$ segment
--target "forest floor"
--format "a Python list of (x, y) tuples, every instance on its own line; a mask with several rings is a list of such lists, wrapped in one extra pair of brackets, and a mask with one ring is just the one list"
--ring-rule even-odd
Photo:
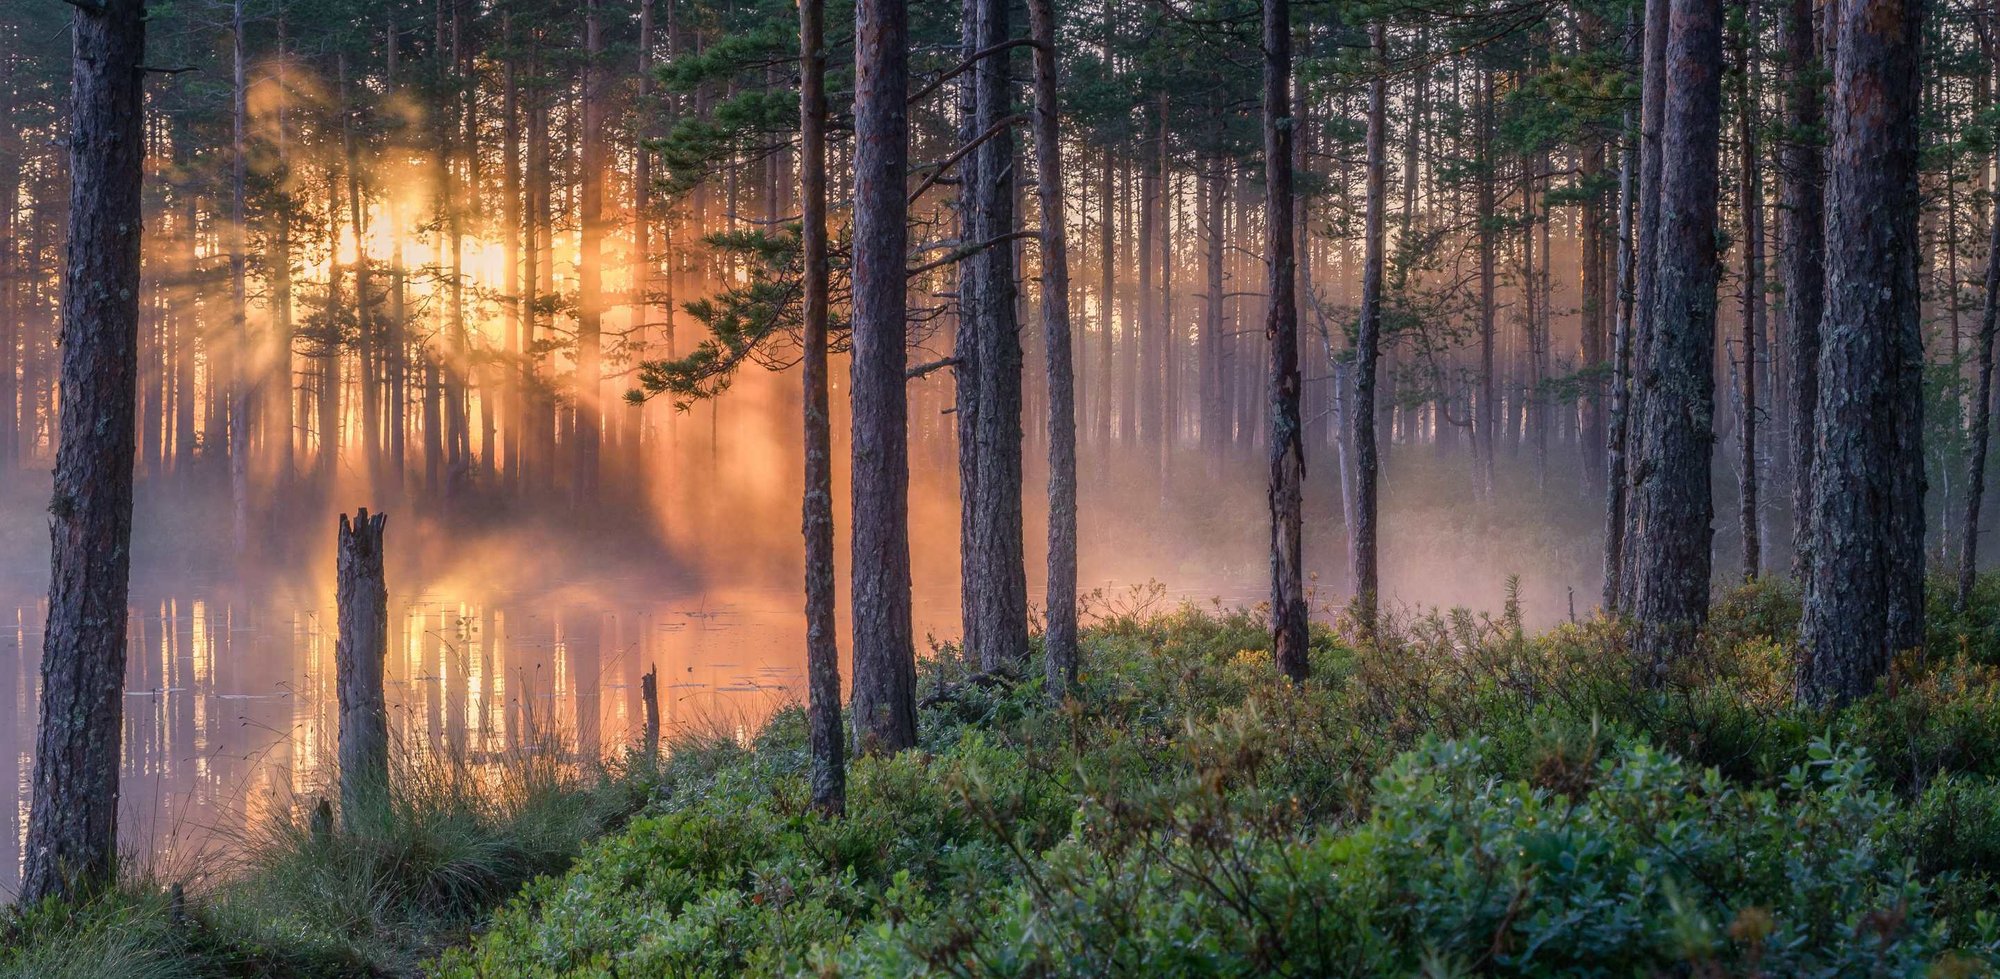
[(753, 739), (685, 738), (658, 764), (621, 762), (593, 773), (528, 766), (493, 794), (439, 764), (425, 770), (381, 824), (349, 837), (296, 816), (240, 879), (186, 900), (139, 884), (86, 908), (33, 908), (13, 918), (0, 951), (0, 976), (441, 975), (447, 977), (829, 975), (1987, 975), (2000, 956), (2000, 577), (1988, 579), (1965, 615), (1933, 602), (1928, 648), (1904, 656), (1880, 692), (1838, 713), (1795, 708), (1788, 691), (1797, 597), (1776, 584), (1739, 588), (1719, 600), (1705, 648), (1655, 690), (1639, 689), (1616, 623), (1586, 620), (1531, 636), (1517, 614), (1403, 613), (1367, 645), (1317, 626), (1311, 682), (1297, 689), (1275, 677), (1260, 614), (1199, 607), (1102, 609), (1088, 632), (1080, 691), (1052, 705), (1038, 682), (977, 684), (949, 646), (922, 662), (922, 750), (852, 762), (846, 818), (825, 820), (809, 810), (803, 712), (783, 711)]

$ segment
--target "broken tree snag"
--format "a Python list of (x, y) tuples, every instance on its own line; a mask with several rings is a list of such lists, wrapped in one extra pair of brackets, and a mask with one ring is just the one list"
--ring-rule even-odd
[(340, 516), (337, 555), (337, 625), (336, 662), (339, 720), (340, 813), (343, 827), (351, 831), (362, 807), (385, 800), (388, 781), (388, 742), (384, 686), (387, 627), (387, 596), (383, 562), (383, 531), (387, 516), (361, 508), (351, 522), (345, 513)]
[(658, 757), (661, 730), (660, 719), (657, 666), (653, 666), (641, 677), (641, 690), (643, 706), (644, 728), (644, 749), (646, 757), (650, 760)]

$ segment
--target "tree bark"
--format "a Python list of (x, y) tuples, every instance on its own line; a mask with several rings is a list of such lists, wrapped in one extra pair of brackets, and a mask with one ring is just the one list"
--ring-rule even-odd
[(1669, 661), (1691, 652), (1706, 621), (1710, 583), (1713, 504), (1710, 491), (1717, 273), (1716, 234), (1722, 58), (1722, 14), (1720, 0), (1673, 0), (1667, 49), (1655, 292), (1638, 416), (1642, 433), (1632, 503), (1637, 530), (1634, 540), (1636, 647), (1656, 682)]
[(850, 362), (851, 444), (854, 736), (858, 753), (892, 753), (916, 745), (908, 503), (905, 321), (907, 242), (905, 185), (908, 151), (908, 22), (906, 0), (859, 0), (856, 7), (856, 45), (852, 334)]
[(643, 721), (643, 749), (645, 757), (649, 762), (656, 762), (659, 756), (661, 733), (661, 721), (657, 665), (653, 665), (641, 678), (641, 690)]
[(372, 514), (362, 507), (351, 521), (346, 513), (340, 514), (337, 547), (337, 636), (335, 660), (339, 716), (340, 813), (343, 827), (353, 832), (366, 810), (386, 804), (389, 785), (387, 716), (385, 694), (388, 613), (384, 563), (384, 530), (387, 514)]
[[(961, 316), (970, 319), (971, 364), (960, 368), (961, 386), (969, 379), (978, 394), (969, 400), (972, 417), (958, 418), (961, 441), (970, 436), (973, 487), (963, 487), (972, 504), (964, 516), (972, 522), (963, 559), (966, 635), (984, 671), (1015, 670), (1027, 657), (1027, 602), (1023, 546), (1022, 463), (1023, 354), (1017, 317), (1014, 251), (1009, 244), (984, 247), (960, 267), (971, 272), (970, 281), (961, 283)], [(1011, 114), (1010, 50), (987, 55), (973, 69), (973, 132), (994, 133), (976, 148), (963, 171), (971, 242), (996, 242), (1015, 231), (1014, 199), (1015, 141), (1006, 120)], [(985, 52), (1010, 38), (1007, 0), (969, 0), (976, 35), (970, 49)]]
[(78, 896), (111, 883), (114, 875), (133, 498), (143, 156), (144, 0), (105, 0), (73, 14), (69, 218), (62, 305), (59, 435), (51, 512), (52, 566), (42, 668), (41, 709), (20, 898), (24, 906), (51, 897)]
[(1077, 632), (1077, 521), (1076, 428), (1067, 253), (1059, 128), (1055, 24), (1052, 0), (1027, 0), (1030, 36), (1034, 44), (1034, 130), (1038, 203), (1041, 223), (1041, 297), (1048, 390), (1048, 534), (1046, 616), (1044, 643), (1046, 685), (1052, 697), (1064, 697), (1076, 682), (1078, 665)]
[(1478, 427), (1478, 451), (1484, 460), (1481, 469), (1485, 493), (1490, 497), (1496, 492), (1497, 430), (1500, 409), (1496, 375), (1497, 207), (1495, 185), (1497, 164), (1493, 147), (1495, 132), (1493, 79), (1491, 69), (1481, 71), (1478, 134), (1480, 169), (1477, 199), (1480, 299), (1479, 322), (1480, 361)]
[(1783, 29), (1786, 58), (1786, 137), (1780, 149), (1780, 166), (1784, 177), (1780, 215), (1781, 234), (1785, 244), (1781, 268), (1789, 365), (1790, 439), (1792, 456), (1793, 578), (1803, 583), (1810, 575), (1812, 469), (1815, 449), (1821, 322), (1825, 304), (1824, 147), (1818, 134), (1823, 121), (1818, 41), (1813, 0), (1786, 0)]
[(1643, 45), (1638, 224), (1636, 249), (1635, 296), (1631, 334), (1633, 369), (1626, 451), (1629, 469), (1626, 493), (1626, 520), (1622, 529), (1620, 588), (1615, 611), (1635, 611), (1637, 538), (1639, 533), (1636, 499), (1643, 472), (1643, 445), (1647, 433), (1641, 419), (1649, 374), (1659, 253), (1658, 241), (1661, 216), (1662, 140), (1666, 103), (1668, 34), (1673, 0), (1646, 0)]
[(1265, 335), (1270, 348), (1269, 419), (1270, 433), (1268, 494), (1271, 517), (1271, 622), (1275, 661), (1280, 673), (1295, 682), (1303, 682), (1310, 672), (1308, 624), (1302, 563), (1302, 491), (1304, 468), (1300, 409), (1293, 185), (1293, 132), (1290, 115), (1291, 21), (1289, 0), (1262, 0), (1263, 65), (1263, 131), (1266, 183), (1265, 215), (1268, 306)]
[(602, 63), (604, 47), (600, 0), (586, 0), (586, 58), (583, 73), (581, 126), (579, 223), (581, 248), (577, 268), (576, 439), (571, 501), (578, 506), (588, 506), (597, 498), (601, 433), (601, 355), (603, 202), (606, 66)]
[(1754, 581), (1761, 573), (1761, 514), (1759, 509), (1758, 396), (1758, 359), (1764, 314), (1762, 189), (1757, 134), (1757, 100), (1761, 94), (1755, 84), (1755, 62), (1760, 35), (1760, 4), (1755, 0), (1747, 0), (1747, 21), (1740, 53), (1742, 61), (1738, 83), (1740, 161), (1739, 192), (1742, 212), (1740, 332), (1743, 361), (1741, 368), (1741, 402), (1738, 414), (1738, 436), (1741, 461), (1739, 476), (1739, 515), (1743, 546), (1742, 574), (1745, 581)]
[(1613, 339), (1613, 367), (1610, 413), (1607, 437), (1606, 516), (1604, 539), (1604, 581), (1600, 604), (1608, 613), (1619, 608), (1628, 487), (1627, 476), (1632, 378), (1632, 347), (1635, 255), (1633, 251), (1634, 185), (1638, 163), (1637, 140), (1632, 132), (1633, 112), (1625, 111), (1619, 179), (1617, 242), (1617, 302)]
[(1386, 148), (1386, 30), (1378, 25), (1372, 43), (1377, 74), (1370, 85), (1366, 142), (1364, 241), (1361, 306), (1356, 345), (1356, 378), (1353, 437), (1356, 459), (1355, 520), (1352, 532), (1357, 611), (1360, 627), (1372, 638), (1377, 624), (1379, 596), (1377, 541), (1379, 463), (1376, 415), (1377, 374), (1381, 328), (1381, 298), (1385, 244)]
[(2000, 218), (1992, 222), (1985, 274), (1985, 290), (1977, 352), (1977, 399), (1974, 403), (1971, 436), (1971, 452), (1959, 560), (1956, 600), (1957, 609), (1962, 612), (1969, 606), (1977, 575), (1977, 550), (1990, 439), (1992, 408), (1992, 389), (1996, 328), (2000, 328)]
[(1894, 653), (1922, 643), (1923, 506), (1921, 293), (1918, 278), (1919, 151), (1918, 124), (1922, 0), (1840, 0), (1838, 18), (1825, 224), (1827, 240), (1842, 245), (1828, 251), (1813, 473), (1811, 561), (1800, 638), (1797, 696), (1811, 706), (1841, 705), (1867, 693), (1887, 671)]
[(835, 600), (835, 558), (828, 372), (828, 302), (829, 274), (827, 228), (824, 0), (800, 0), (800, 85), (803, 290), (804, 482), (803, 529), (806, 552), (806, 596), (809, 741), (812, 761), (811, 781), (813, 806), (824, 814), (837, 815), (845, 812), (845, 747), (842, 728)]
[(248, 180), (246, 47), (243, 0), (234, 0), (231, 7), (232, 65), (232, 150), (230, 254), (232, 331), (229, 341), (232, 347), (228, 413), (227, 446), (229, 464), (233, 554), (240, 560), (248, 554), (250, 529), (249, 472), (250, 453), (249, 411), (251, 387), (249, 379), (250, 349), (248, 340), (247, 239), (246, 185)]
[[(18, 422), (17, 348), (27, 335), (20, 312), (18, 202), (22, 176), (21, 133), (15, 119), (18, 90), (19, 59), (11, 53), (0, 55), (0, 124), (0, 202), (0, 257), (0, 474), (13, 474), (20, 464), (20, 429)], [(160, 442), (154, 437), (145, 442), (149, 474), (157, 473)], [(3, 41), (18, 51), (18, 28)], [(159, 377), (149, 385), (149, 394), (158, 397)], [(164, 430), (164, 420), (154, 416), (151, 423)]]
[(1098, 313), (1099, 337), (1099, 381), (1096, 387), (1097, 412), (1095, 418), (1096, 441), (1099, 447), (1100, 458), (1108, 460), (1110, 453), (1112, 416), (1115, 404), (1114, 353), (1113, 347), (1117, 256), (1116, 240), (1117, 210), (1113, 180), (1114, 168), (1111, 148), (1107, 145), (1103, 151), (1100, 197), (1102, 204), (1100, 262), (1101, 280)]
[[(522, 250), (522, 152), (517, 58), (511, 54), (516, 42), (510, 13), (501, 13), (503, 44), (511, 52), (502, 65), (501, 233), (503, 248), (502, 300), (504, 360), (502, 371), (488, 371), (488, 376), (502, 379), (496, 390), (484, 391), (484, 398), (498, 400), (505, 423), (500, 433), (505, 465), (499, 470), (503, 484), (517, 493), (523, 483), (522, 456), (525, 422), (523, 373), (520, 367), (526, 345), (523, 341)], [(643, 258), (645, 252), (643, 236), (635, 245), (635, 254)], [(642, 163), (634, 181), (646, 179)], [(642, 75), (640, 98), (646, 94)], [(644, 218), (635, 218), (642, 229)], [(401, 423), (392, 417), (392, 425)]]
[(1220, 460), (1229, 442), (1229, 418), (1223, 336), (1224, 312), (1224, 237), (1227, 158), (1218, 153), (1208, 162), (1205, 224), (1207, 292), (1201, 341), (1201, 446), (1212, 476), (1219, 475)]
[(353, 128), (354, 107), (351, 103), (346, 54), (338, 55), (337, 83), (341, 112), (341, 137), (346, 165), (348, 220), (355, 247), (353, 267), (358, 356), (358, 391), (361, 403), (362, 456), (371, 481), (380, 473), (381, 441), (380, 353), (369, 283), (369, 258), (367, 252), (366, 202), (364, 198), (359, 148)]

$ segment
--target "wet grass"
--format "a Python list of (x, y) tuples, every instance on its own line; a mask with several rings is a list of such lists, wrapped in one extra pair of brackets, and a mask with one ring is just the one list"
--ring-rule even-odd
[(1929, 644), (1873, 696), (1839, 713), (1805, 711), (1789, 703), (1798, 596), (1779, 583), (1735, 588), (1718, 599), (1704, 648), (1655, 690), (1635, 689), (1622, 623), (1598, 619), (1527, 630), (1512, 589), (1500, 615), (1399, 609), (1374, 643), (1356, 643), (1331, 612), (1313, 629), (1314, 680), (1298, 688), (1275, 678), (1259, 612), (1172, 604), (1159, 586), (1091, 596), (1081, 690), (1055, 705), (1035, 681), (982, 686), (950, 646), (924, 661), (922, 750), (853, 764), (848, 818), (825, 821), (807, 806), (803, 712), (787, 708), (754, 733), (733, 722), (678, 736), (659, 760), (628, 750), (602, 762), (545, 737), (488, 762), (443, 744), (403, 757), (388, 795), (341, 826), (306, 798), (243, 841), (239, 865), (182, 895), (162, 876), (136, 878), (92, 903), (19, 909), (0, 922), (0, 976), (256, 977), (907, 974), (1324, 974), (1328, 961), (1350, 974), (1548, 974), (1547, 962), (1596, 963), (1604, 974), (1825, 974), (1980, 975), (2000, 954), (2000, 614), (2000, 577), (1991, 577), (1965, 614), (1934, 601)]
[(386, 798), (359, 808), (337, 828), (330, 805), (303, 798), (242, 840), (237, 864), (208, 883), (188, 891), (148, 873), (129, 876), (116, 889), (78, 907), (53, 902), (11, 911), (0, 941), (0, 979), (50, 977), (410, 976), (444, 947), (465, 941), (493, 910), (535, 877), (564, 871), (587, 843), (619, 828), (650, 801), (663, 765), (633, 749), (603, 762), (566, 755), (553, 736), (484, 764), (438, 746), (404, 755)]

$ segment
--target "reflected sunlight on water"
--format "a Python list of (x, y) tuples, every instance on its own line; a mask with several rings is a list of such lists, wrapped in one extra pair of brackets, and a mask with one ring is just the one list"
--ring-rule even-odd
[[(442, 575), (443, 585), (402, 585), (392, 568), (387, 689), (392, 745), (402, 753), (432, 751), (477, 765), (554, 749), (573, 757), (602, 756), (637, 742), (643, 723), (640, 678), (657, 667), (665, 731), (720, 731), (745, 738), (776, 709), (804, 698), (802, 600), (796, 590), (776, 587), (678, 587), (632, 572), (566, 581), (511, 582), (505, 595), (484, 594), (461, 573)], [(267, 578), (244, 581), (135, 579), (130, 605), (119, 838), (129, 867), (183, 882), (226, 869), (237, 844), (326, 792), (337, 743), (337, 698), (334, 681), (335, 620), (330, 583), (300, 586)], [(0, 771), (16, 788), (5, 818), (13, 857), (0, 862), (0, 892), (11, 893), (19, 879), (36, 731), (45, 584), (20, 577), (0, 582), (0, 700), (11, 709), (0, 722)], [(921, 656), (928, 638), (958, 634), (954, 578), (918, 588), (913, 619)], [(1218, 592), (1162, 591), (1160, 600), (1204, 599)], [(843, 601), (838, 636), (849, 629)], [(843, 647), (842, 681), (850, 671)]]
[[(655, 666), (660, 674), (665, 728), (748, 730), (802, 693), (802, 625), (795, 594), (774, 590), (715, 591), (635, 597), (614, 583), (600, 590), (552, 589), (544, 596), (481, 601), (464, 594), (416, 590), (400, 603), (393, 594), (387, 690), (393, 742), (401, 751), (437, 747), (478, 764), (529, 749), (604, 754), (634, 741), (642, 723), (640, 676)], [(223, 586), (195, 586), (167, 593), (136, 588), (131, 602), (121, 807), (121, 848), (141, 866), (179, 880), (222, 867), (233, 842), (267, 824), (272, 815), (321, 793), (337, 739), (332, 602), (297, 608), (242, 599)], [(0, 770), (17, 788), (6, 821), (15, 856), (0, 869), (0, 889), (11, 890), (18, 878), (33, 752), (45, 600), (31, 593), (0, 605), (0, 695), (11, 709), (0, 725)], [(919, 632), (944, 626), (919, 614)]]

